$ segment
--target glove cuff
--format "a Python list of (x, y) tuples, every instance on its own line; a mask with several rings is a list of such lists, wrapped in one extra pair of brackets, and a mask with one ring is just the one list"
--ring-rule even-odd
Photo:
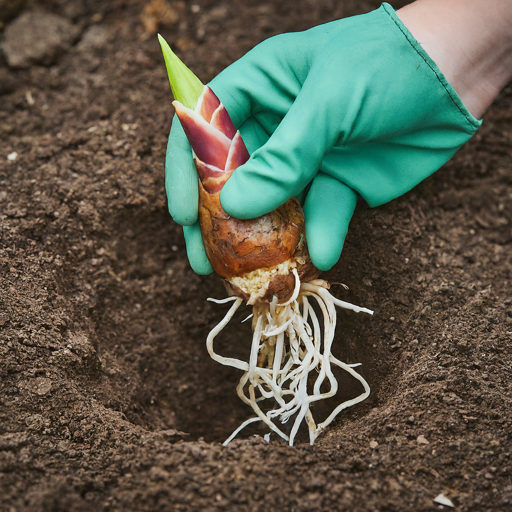
[(414, 37), (396, 14), (395, 10), (389, 3), (383, 3), (381, 7), (389, 16), (392, 21), (403, 34), (411, 46), (423, 60), (436, 76), (441, 85), (443, 86), (454, 105), (465, 118), (475, 132), (483, 122), (475, 118), (469, 111), (462, 101), (458, 94), (435, 63), (420, 44)]
[[(391, 6), (385, 3), (366, 19), (373, 24), (373, 53), (368, 52), (368, 66), (372, 69), (374, 77), (365, 77), (365, 101), (380, 115), (371, 125), (367, 119), (360, 126), (372, 126), (375, 132), (383, 136), (355, 141), (350, 140), (343, 147), (335, 148), (323, 160), (321, 169), (328, 174), (332, 175), (360, 194), (372, 208), (386, 203), (407, 192), (442, 166), (472, 137), (482, 122), (472, 115), (436, 64), (400, 20)], [(373, 98), (370, 79), (375, 77), (382, 84), (388, 83), (390, 91), (388, 95), (381, 87)]]

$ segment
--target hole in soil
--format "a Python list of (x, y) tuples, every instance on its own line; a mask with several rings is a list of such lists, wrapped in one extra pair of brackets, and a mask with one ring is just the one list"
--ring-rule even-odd
[[(195, 439), (202, 437), (207, 441), (223, 442), (244, 420), (254, 416), (252, 409), (241, 401), (236, 394), (236, 387), (242, 374), (239, 370), (223, 366), (210, 359), (205, 346), (205, 341), (210, 329), (223, 317), (229, 306), (214, 305), (213, 314), (214, 320), (208, 327), (195, 331), (189, 342), (195, 355), (183, 357), (180, 371), (182, 384), (178, 385), (178, 394), (168, 393), (166, 397), (165, 404), (176, 413), (176, 428), (189, 433)], [(352, 363), (360, 362), (363, 366), (357, 369), (367, 379), (373, 391), (382, 377), (385, 365), (382, 360), (373, 353), (364, 334), (370, 329), (363, 324), (370, 319), (355, 318), (357, 314), (339, 312), (339, 325), (335, 339), (333, 353), (345, 362)], [(252, 334), (249, 323), (240, 323), (251, 311), (250, 306), (240, 310), (216, 339), (215, 346), (216, 352), (225, 356), (248, 361)], [(326, 418), (337, 405), (344, 401), (358, 396), (363, 390), (361, 384), (341, 369), (334, 368), (333, 372), (339, 383), (339, 389), (336, 397), (316, 403), (313, 410), (314, 418), (319, 422)], [(255, 433), (262, 435), (268, 432), (268, 427), (259, 422), (249, 426), (241, 432), (240, 437), (247, 437)], [(371, 396), (368, 401), (339, 414), (338, 421), (351, 416), (357, 410), (362, 412), (369, 409), (373, 400)], [(303, 427), (296, 442), (308, 441), (307, 429)], [(283, 428), (285, 432), (292, 427), (294, 421), (290, 420)], [(218, 297), (223, 297), (222, 292), (214, 295)]]
[[(253, 410), (238, 398), (235, 389), (243, 372), (217, 364), (208, 355), (205, 344), (208, 333), (223, 317), (230, 305), (218, 305), (206, 301), (207, 297), (224, 298), (226, 293), (220, 279), (214, 276), (199, 277), (188, 266), (180, 229), (171, 223), (166, 212), (154, 213), (145, 217), (138, 212), (136, 216), (116, 222), (113, 230), (119, 237), (105, 241), (105, 254), (112, 254), (112, 270), (97, 287), (98, 297), (93, 313), (107, 383), (99, 394), (107, 406), (121, 411), (133, 422), (151, 430), (174, 428), (189, 433), (191, 439), (203, 438), (210, 442), (224, 441), (243, 421), (254, 416)], [(341, 413), (335, 423), (346, 420), (369, 410), (377, 401), (376, 389), (390, 370), (387, 362), (390, 356), (375, 348), (376, 319), (364, 314), (358, 314), (338, 309), (338, 324), (332, 353), (346, 363), (363, 363), (357, 370), (369, 383), (373, 393), (366, 401)], [(251, 311), (251, 307), (242, 307), (215, 341), (216, 353), (248, 361), (252, 336), (250, 322), (240, 323)], [(363, 387), (343, 370), (334, 370), (340, 387), (336, 396), (315, 405), (313, 413), (316, 421), (322, 421), (341, 402), (359, 395)], [(335, 286), (333, 293), (344, 300), (368, 307), (360, 298)], [(247, 427), (239, 436), (245, 438), (256, 432), (263, 436), (269, 429), (260, 422)], [(304, 426), (296, 442), (307, 441), (307, 431)], [(327, 275), (328, 280), (339, 282), (336, 276)]]

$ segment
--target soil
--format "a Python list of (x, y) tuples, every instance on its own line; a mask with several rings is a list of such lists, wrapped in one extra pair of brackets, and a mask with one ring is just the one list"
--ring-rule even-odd
[[(166, 140), (173, 114), (164, 65), (154, 31), (158, 30), (206, 82), (260, 41), (279, 32), (301, 30), (319, 23), (375, 9), (377, 2), (330, 0), (199, 0), (195, 3), (129, 1), (46, 0), (35, 7), (61, 15), (78, 27), (81, 37), (50, 66), (35, 64), (16, 70), (0, 59), (0, 511), (261, 511), (274, 510), (425, 511), (450, 509), (433, 501), (442, 492), (459, 511), (512, 510), (512, 254), (512, 87), (506, 88), (486, 115), (480, 132), (441, 170), (401, 198), (375, 210), (359, 204), (339, 263), (324, 278), (349, 285), (350, 290), (334, 289), (340, 298), (375, 310), (374, 317), (342, 311), (333, 352), (344, 361), (363, 363), (359, 370), (373, 388), (369, 400), (344, 412), (312, 448), (303, 436), (293, 448), (274, 438), (265, 443), (263, 427), (248, 429), (225, 448), (220, 444), (252, 411), (235, 396), (239, 372), (213, 363), (205, 349), (206, 335), (228, 308), (207, 302), (206, 297), (224, 297), (224, 288), (216, 276), (200, 277), (189, 268), (181, 230), (168, 216), (163, 181)], [(218, 351), (247, 358), (249, 327), (232, 321), (219, 340)], [(342, 398), (358, 395), (360, 387), (342, 376)], [(21, 9), (31, 9), (36, 2), (19, 2)]]

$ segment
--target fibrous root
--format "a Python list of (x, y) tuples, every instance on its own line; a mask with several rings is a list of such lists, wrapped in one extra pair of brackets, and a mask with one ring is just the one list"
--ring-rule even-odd
[[(307, 425), (311, 444), (341, 411), (360, 402), (369, 396), (371, 390), (365, 379), (353, 369), (360, 364), (346, 364), (334, 357), (331, 351), (336, 325), (336, 306), (355, 311), (373, 314), (370, 310), (339, 300), (328, 292), (329, 284), (319, 279), (301, 284), (295, 270), (296, 290), (287, 302), (278, 305), (276, 297), (270, 304), (261, 302), (253, 306), (252, 320), (253, 336), (249, 362), (217, 355), (213, 348), (214, 339), (227, 324), (242, 303), (242, 299), (234, 297), (214, 302), (235, 301), (226, 316), (210, 333), (207, 339), (207, 349), (212, 358), (222, 364), (244, 371), (237, 388), (238, 396), (254, 410), (256, 416), (242, 423), (224, 443), (229, 443), (246, 425), (261, 420), (274, 432), (287, 441), (292, 446), (300, 425), (304, 419)], [(331, 365), (335, 365), (346, 371), (361, 383), (364, 389), (360, 395), (337, 406), (325, 420), (317, 425), (310, 409), (314, 402), (334, 396), (338, 389), (338, 383), (332, 372)], [(276, 407), (264, 413), (259, 404), (266, 399), (276, 400)], [(289, 436), (276, 425), (276, 418), (284, 425), (293, 417), (293, 423)], [(311, 298), (316, 301), (323, 315), (323, 330), (311, 303)], [(314, 370), (316, 374), (315, 379), (308, 382), (308, 378)]]

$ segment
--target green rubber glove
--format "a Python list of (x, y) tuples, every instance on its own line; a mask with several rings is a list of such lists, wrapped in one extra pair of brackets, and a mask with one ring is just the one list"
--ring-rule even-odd
[[(283, 34), (266, 40), (220, 74), (210, 85), (226, 107), (235, 125), (239, 128), (251, 155), (251, 159), (234, 173), (221, 192), (221, 203), (226, 212), (238, 218), (253, 218), (269, 212), (310, 186), (304, 204), (308, 245), (313, 264), (324, 271), (332, 267), (339, 258), (358, 194), (371, 206), (378, 206), (405, 193), (448, 161), (482, 124), (471, 115), (440, 71), (396, 15), (391, 5), (383, 4), (380, 8), (367, 14), (328, 23), (300, 33)], [(176, 221), (184, 225), (189, 259), (196, 273), (208, 273), (211, 269), (204, 253), (197, 223), (197, 182), (190, 149), (180, 125), (176, 120), (171, 130), (166, 165), (166, 184), (171, 214)]]

